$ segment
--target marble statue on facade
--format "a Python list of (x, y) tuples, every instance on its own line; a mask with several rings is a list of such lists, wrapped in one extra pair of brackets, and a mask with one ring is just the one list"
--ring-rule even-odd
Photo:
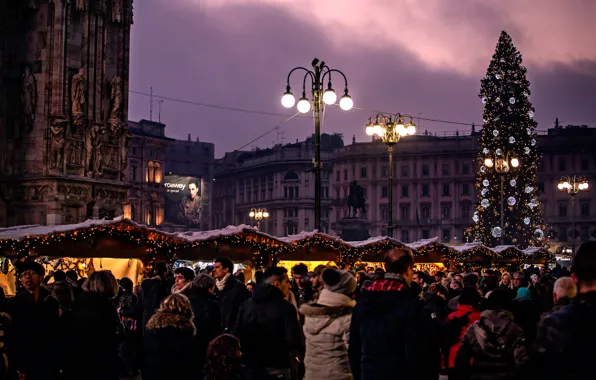
[(66, 123), (63, 121), (59, 121), (50, 125), (51, 137), (51, 155), (50, 159), (51, 165), (51, 169), (62, 171), (64, 163), (65, 134), (65, 127)]
[(85, 141), (86, 161), (86, 170), (88, 176), (97, 176), (101, 175), (101, 160), (102, 158), (101, 149), (103, 137), (105, 130), (99, 126), (93, 126), (89, 131)]
[(27, 132), (31, 132), (33, 128), (36, 116), (37, 96), (37, 89), (36, 80), (31, 71), (30, 67), (25, 67), (22, 79), (22, 88), (21, 99), (22, 103), (25, 128)]
[(112, 133), (116, 133), (120, 126), (121, 122), (120, 112), (122, 105), (122, 81), (120, 77), (116, 76), (110, 82), (111, 89), (110, 104), (110, 110), (109, 123)]
[(83, 115), (84, 113), (83, 108), (85, 104), (86, 100), (85, 93), (85, 77), (84, 70), (82, 67), (77, 74), (72, 77), (71, 94), (72, 108), (72, 115), (74, 116)]
[(112, 21), (115, 22), (121, 22), (122, 20), (123, 6), (123, 0), (112, 0)]

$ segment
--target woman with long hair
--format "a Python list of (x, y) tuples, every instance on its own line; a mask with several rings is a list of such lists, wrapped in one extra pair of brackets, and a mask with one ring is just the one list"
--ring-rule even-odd
[(231, 334), (224, 334), (219, 336), (210, 342), (207, 352), (206, 363), (204, 369), (204, 380), (250, 380), (247, 371), (241, 366), (240, 361), (242, 354), (239, 340)]
[(145, 370), (143, 374), (143, 380), (187, 380), (196, 379), (197, 369), (194, 362), (198, 355), (195, 338), (196, 332), (190, 303), (187, 297), (179, 293), (168, 296), (162, 303), (160, 307), (148, 322), (144, 337), (145, 357)]

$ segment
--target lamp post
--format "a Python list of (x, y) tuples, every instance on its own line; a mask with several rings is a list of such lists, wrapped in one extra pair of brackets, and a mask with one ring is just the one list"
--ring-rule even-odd
[(487, 157), (484, 162), (484, 165), (489, 169), (494, 167), (495, 172), (499, 174), (500, 178), (500, 193), (501, 197), (500, 204), (500, 225), (501, 231), (500, 240), (502, 246), (505, 242), (504, 239), (504, 185), (505, 175), (510, 171), (510, 167), (516, 168), (519, 167), (520, 163), (516, 157), (510, 158), (510, 153), (506, 153), (504, 156), (502, 152), (499, 154), (495, 154), (494, 159), (491, 157)]
[[(388, 116), (381, 114), (377, 114), (374, 123), (370, 117), (369, 122), (366, 126), (366, 133), (370, 136), (376, 135), (381, 137), (383, 143), (387, 145), (388, 149), (389, 167), (388, 189), (389, 207), (388, 212), (389, 216), (388, 225), (382, 227), (388, 230), (388, 237), (393, 237), (393, 230), (395, 227), (393, 223), (393, 158), (394, 146), (400, 141), (401, 137), (416, 134), (416, 126), (412, 121), (412, 117), (407, 115), (398, 114)], [(411, 120), (406, 125), (404, 122), (404, 116), (408, 116)]]
[(258, 230), (260, 226), (260, 222), (264, 219), (268, 219), (269, 215), (268, 211), (264, 208), (252, 208), (249, 213), (249, 217), (257, 222), (257, 228)]
[[(302, 81), (302, 92), (301, 97), (296, 105), (299, 113), (307, 113), (312, 109), (314, 118), (315, 130), (314, 136), (315, 144), (315, 157), (313, 161), (315, 174), (315, 229), (321, 231), (321, 157), (320, 144), (321, 134), (320, 130), (321, 124), (321, 117), (320, 113), (324, 106), (336, 103), (337, 97), (332, 85), (332, 73), (336, 73), (342, 76), (344, 80), (344, 91), (339, 103), (340, 107), (344, 110), (350, 110), (353, 106), (353, 102), (351, 97), (348, 92), (347, 78), (341, 71), (329, 68), (325, 63), (315, 58), (312, 62), (312, 70), (304, 67), (297, 67), (291, 70), (287, 77), (287, 83), (286, 90), (281, 98), (281, 102), (284, 107), (289, 108), (293, 107), (296, 102), (295, 98), (291, 90), (290, 81), (291, 74), (297, 71), (301, 71), (305, 73)], [(307, 97), (307, 78), (311, 83), (311, 93), (312, 101)], [(325, 80), (327, 80), (327, 85), (325, 89)]]
[(560, 180), (558, 186), (558, 190), (565, 191), (570, 195), (571, 201), (572, 231), (572, 245), (571, 252), (573, 256), (575, 253), (575, 196), (579, 191), (587, 191), (589, 187), (588, 180), (584, 177), (574, 175), (572, 176), (563, 176)]

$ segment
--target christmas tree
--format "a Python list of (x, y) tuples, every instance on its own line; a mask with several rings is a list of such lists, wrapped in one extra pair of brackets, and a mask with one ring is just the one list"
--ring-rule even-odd
[(529, 98), (531, 93), (526, 75), (527, 70), (522, 64), (522, 57), (513, 44), (510, 36), (504, 30), (500, 37), (494, 54), (486, 75), (481, 81), (481, 90), (479, 96), (484, 104), (482, 135), (479, 140), (478, 167), (476, 186), (478, 199), (473, 217), (474, 224), (468, 231), (472, 238), (489, 246), (504, 244), (511, 244), (523, 249), (529, 246), (543, 246), (545, 241), (545, 227), (538, 199), (538, 188), (535, 182), (536, 171), (541, 155), (538, 150), (536, 132), (537, 123), (533, 120), (534, 110)]

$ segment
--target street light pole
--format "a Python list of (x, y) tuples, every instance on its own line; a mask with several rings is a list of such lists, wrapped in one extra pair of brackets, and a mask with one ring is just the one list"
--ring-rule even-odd
[[(389, 202), (388, 215), (388, 225), (384, 226), (387, 231), (389, 237), (393, 237), (393, 230), (395, 227), (393, 221), (393, 157), (394, 147), (400, 140), (402, 136), (412, 135), (416, 133), (416, 127), (410, 115), (404, 115), (397, 113), (398, 114), (388, 116), (377, 113), (374, 124), (371, 117), (366, 127), (366, 132), (368, 136), (376, 135), (381, 137), (383, 143), (388, 146), (389, 171), (388, 178), (389, 185), (388, 190), (388, 198)], [(404, 124), (403, 116), (409, 116), (411, 121), (407, 124)]]
[[(287, 77), (287, 83), (286, 90), (281, 98), (281, 102), (284, 107), (289, 108), (293, 107), (296, 102), (290, 86), (290, 78), (293, 72), (298, 70), (304, 72), (302, 84), (302, 96), (296, 105), (299, 113), (308, 113), (312, 108), (315, 127), (314, 139), (315, 151), (314, 165), (315, 177), (315, 229), (321, 231), (321, 171), (322, 167), (321, 158), (321, 108), (325, 105), (331, 105), (336, 102), (337, 96), (332, 86), (331, 74), (336, 73), (342, 76), (345, 84), (344, 93), (340, 100), (339, 105), (343, 110), (350, 110), (353, 106), (353, 102), (348, 91), (348, 85), (346, 76), (339, 70), (329, 68), (325, 63), (315, 58), (312, 62), (312, 70), (302, 67), (297, 67), (291, 70)], [(310, 77), (312, 94), (312, 107), (311, 102), (306, 96), (306, 82)], [(324, 89), (326, 78), (328, 88)]]
[(520, 163), (516, 157), (510, 158), (510, 153), (503, 154), (503, 153), (499, 148), (495, 153), (494, 160), (490, 156), (485, 159), (484, 164), (489, 169), (494, 167), (495, 171), (500, 177), (500, 231), (501, 229), (500, 238), (500, 245), (505, 245), (504, 214), (504, 186), (505, 176), (510, 170), (510, 166), (515, 168), (519, 167)]
[(268, 219), (269, 215), (268, 211), (264, 208), (252, 208), (249, 213), (250, 218), (255, 220), (257, 224), (257, 230), (261, 229), (260, 228), (260, 222), (264, 219)]
[(561, 178), (557, 188), (562, 191), (566, 191), (571, 197), (571, 206), (572, 228), (572, 235), (571, 239), (572, 243), (572, 256), (575, 255), (575, 238), (576, 240), (575, 231), (575, 197), (578, 192), (583, 191), (587, 191), (589, 187), (588, 180), (584, 177), (574, 175), (572, 176), (565, 176)]

